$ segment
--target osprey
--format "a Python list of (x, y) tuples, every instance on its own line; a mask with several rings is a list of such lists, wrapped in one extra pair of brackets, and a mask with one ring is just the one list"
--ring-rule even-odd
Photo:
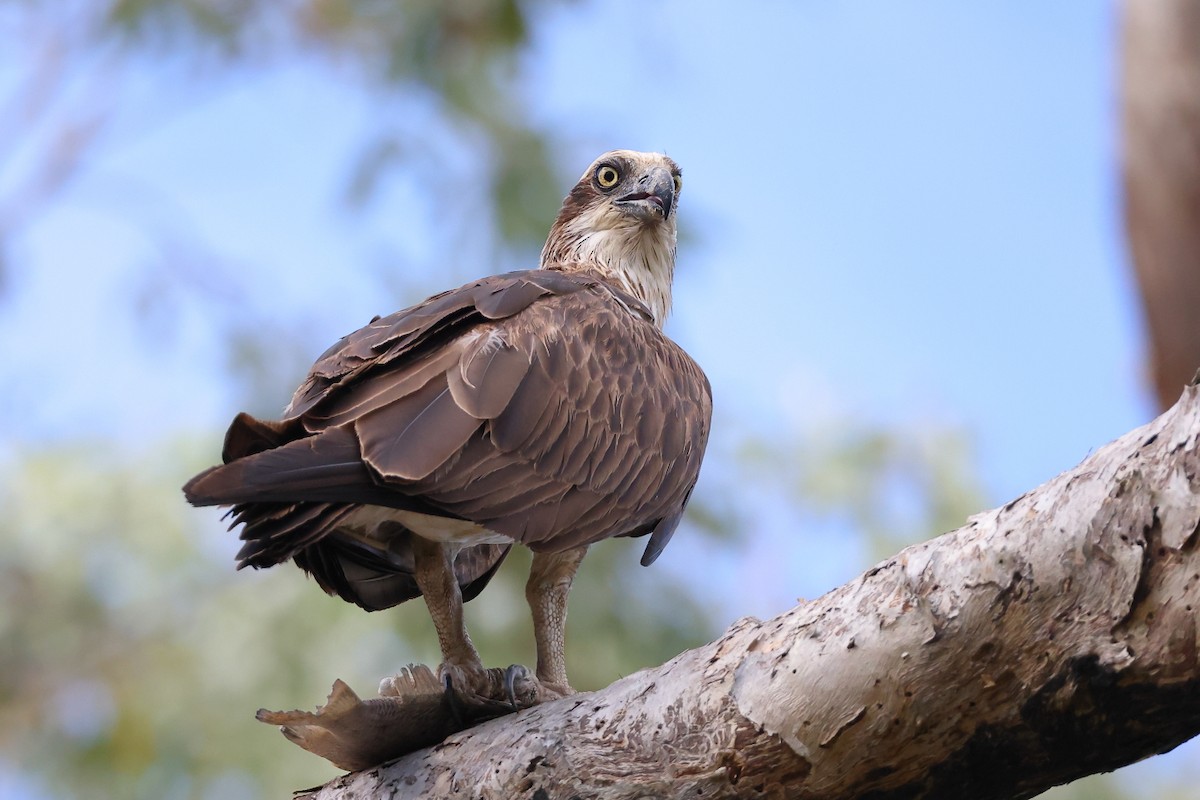
[[(640, 563), (653, 563), (678, 525), (698, 475), (710, 428), (711, 392), (702, 369), (660, 330), (670, 308), (681, 171), (667, 156), (620, 150), (606, 153), (593, 163), (566, 197), (542, 251), (539, 268), (481, 279), (380, 319), (341, 339), (318, 359), (278, 422), (237, 415), (225, 436), (222, 464), (189, 480), (183, 491), (193, 505), (231, 505), (234, 525), (243, 524), (239, 566), (262, 568), (292, 560), (329, 592), (372, 612), (424, 595), (441, 647), (440, 683), (461, 696), (515, 700), (514, 683), (533, 688), (534, 702), (571, 693), (563, 654), (567, 593), (588, 545), (613, 536), (649, 537)], [(483, 589), (515, 543), (534, 551), (526, 593), (532, 613), (537, 652), (536, 682), (521, 668), (485, 669), (463, 623), (462, 605)]]

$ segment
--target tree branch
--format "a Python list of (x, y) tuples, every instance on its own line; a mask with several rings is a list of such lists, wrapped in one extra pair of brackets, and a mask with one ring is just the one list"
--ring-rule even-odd
[(717, 641), (609, 686), (478, 726), (392, 763), (336, 779), (308, 796), (322, 800), (387, 797), (547, 798), (728, 797), (862, 798), (915, 797), (1025, 798), (1063, 782), (1169, 750), (1200, 732), (1200, 653), (1197, 634), (1200, 607), (1200, 389), (1193, 384), (1165, 415), (1096, 452), (1075, 469), (939, 538), (908, 548), (851, 582), (766, 622), (746, 618), (736, 623)]

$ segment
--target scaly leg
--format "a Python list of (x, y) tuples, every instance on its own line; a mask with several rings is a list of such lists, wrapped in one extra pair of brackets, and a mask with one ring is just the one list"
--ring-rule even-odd
[(561, 696), (573, 694), (567, 678), (565, 658), (565, 625), (567, 613), (567, 599), (574, 577), (587, 550), (587, 545), (555, 553), (534, 553), (525, 595), (531, 608), (537, 652), (537, 677), (545, 689)]
[(454, 572), (453, 557), (447, 545), (414, 535), (411, 540), (415, 564), (415, 579), (423, 595), (437, 634), (444, 663), (475, 672), (483, 672), (481, 659), (465, 627), (462, 595)]
[[(493, 709), (495, 702), (504, 703), (512, 710), (535, 704), (539, 690), (525, 668), (515, 665), (506, 669), (486, 669), (465, 627), (462, 594), (454, 571), (453, 554), (449, 546), (414, 535), (411, 539), (415, 565), (414, 576), (424, 598), (438, 636), (443, 661), (438, 670), (440, 678), (454, 694), (453, 698), (464, 716), (472, 716), (479, 708)], [(395, 690), (394, 682), (385, 681), (380, 690), (389, 693)]]

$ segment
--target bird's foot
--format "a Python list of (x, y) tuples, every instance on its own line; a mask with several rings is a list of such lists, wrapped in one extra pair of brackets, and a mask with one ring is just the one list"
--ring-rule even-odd
[(540, 697), (539, 702), (547, 702), (551, 700), (559, 699), (576, 694), (576, 691), (565, 682), (559, 683), (553, 683), (539, 680)]
[(439, 677), (445, 690), (446, 699), (453, 713), (465, 719), (481, 720), (515, 712), (539, 703), (539, 687), (537, 682), (525, 667), (516, 664), (506, 668), (484, 668), (480, 665), (463, 665), (446, 662), (439, 667)]

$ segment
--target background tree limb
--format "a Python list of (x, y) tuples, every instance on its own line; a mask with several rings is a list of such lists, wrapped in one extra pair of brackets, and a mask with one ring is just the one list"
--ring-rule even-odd
[(1160, 408), (1166, 408), (1200, 364), (1200, 317), (1193, 312), (1200, 301), (1200, 17), (1200, 9), (1186, 0), (1125, 0), (1122, 32), (1121, 125), (1125, 226), (1148, 339), (1148, 371)]
[(587, 798), (688, 797), (937, 797), (1022, 798), (1085, 774), (1108, 770), (1172, 748), (1200, 732), (1200, 546), (1200, 388), (1192, 384), (1177, 405), (1153, 422), (1100, 449), (1073, 470), (935, 540), (912, 546), (832, 592), (765, 622), (743, 618), (716, 641), (607, 687), (486, 724), (387, 765), (337, 779), (309, 796), (323, 800), (375, 797)]

